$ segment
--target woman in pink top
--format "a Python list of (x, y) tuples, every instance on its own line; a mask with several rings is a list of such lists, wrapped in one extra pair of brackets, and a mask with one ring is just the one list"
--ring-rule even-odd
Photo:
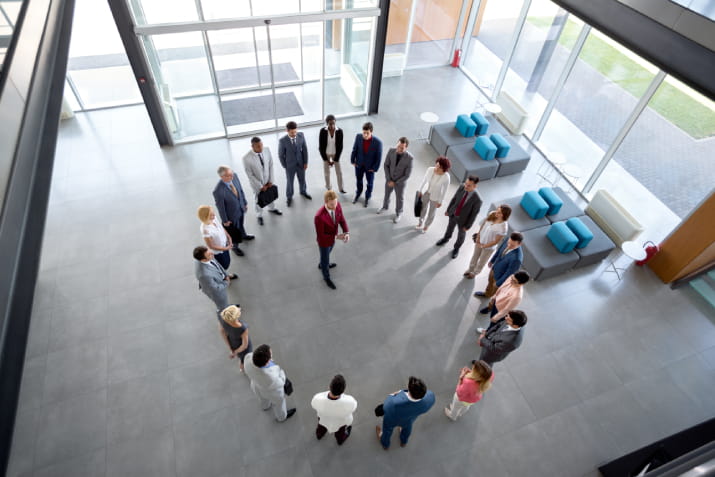
[(468, 410), (472, 405), (480, 400), (485, 392), (490, 388), (493, 380), (493, 373), (491, 367), (484, 361), (479, 361), (473, 360), (471, 369), (467, 367), (461, 368), (459, 380), (451, 405), (443, 410), (447, 417), (454, 421)]

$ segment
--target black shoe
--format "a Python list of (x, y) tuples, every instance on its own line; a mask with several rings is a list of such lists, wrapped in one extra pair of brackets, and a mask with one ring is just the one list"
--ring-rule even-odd
[(447, 238), (443, 238), (436, 242), (436, 246), (441, 246), (445, 245), (448, 241), (448, 239)]
[(232, 274), (228, 277), (232, 280), (235, 280), (239, 278), (239, 276), (238, 275), (234, 273), (235, 274)]
[(288, 198), (286, 202), (287, 207), (291, 207), (292, 202), (292, 198)]
[(366, 198), (364, 203), (364, 207), (367, 208), (368, 206), (369, 199)]
[(486, 296), (484, 292), (482, 291), (478, 291), (474, 293), (475, 298), (476, 297), (484, 297)]
[(244, 234), (243, 240), (248, 241), (254, 240), (255, 238), (255, 236), (250, 234), (246, 234), (245, 236)]
[(272, 209), (274, 210), (269, 210), (269, 212), (279, 216), (283, 215), (282, 214), (282, 212), (278, 209)]
[(458, 255), (459, 252), (458, 249), (453, 249), (452, 253), (451, 254), (452, 259), (455, 259)]
[(351, 202), (354, 204), (356, 204), (357, 203), (359, 199), (359, 195), (356, 195), (353, 201)]
[(233, 250), (236, 255), (241, 257), (245, 255), (243, 251), (238, 247), (235, 247)]
[[(335, 263), (330, 263), (329, 266), (330, 269), (334, 268), (338, 265)], [(321, 267), (319, 263), (318, 265), (318, 269), (322, 268)]]
[(296, 412), (296, 408), (290, 408), (292, 409), (288, 409), (287, 412), (286, 420), (292, 417)]
[(264, 225), (264, 221), (263, 217), (258, 217), (258, 222), (260, 226), (263, 226)]
[(479, 310), (480, 315), (481, 314), (488, 314), (490, 310), (490, 308), (488, 307), (484, 307)]
[(328, 287), (334, 290), (337, 288), (335, 284), (329, 279), (325, 279), (325, 281)]
[(338, 191), (342, 194), (346, 194), (346, 191), (345, 191), (341, 189)]
[(301, 193), (301, 195), (305, 198), (309, 200), (312, 200), (312, 196), (307, 193)]

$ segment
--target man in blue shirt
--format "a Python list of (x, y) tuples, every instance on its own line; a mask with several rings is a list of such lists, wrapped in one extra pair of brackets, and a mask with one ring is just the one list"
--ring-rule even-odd
[(400, 444), (402, 448), (406, 446), (412, 430), (412, 425), (417, 418), (428, 411), (434, 405), (435, 397), (433, 391), (428, 391), (426, 385), (420, 378), (410, 377), (407, 390), (401, 390), (391, 394), (386, 398), (383, 404), (384, 413), (383, 422), (383, 427), (376, 426), (377, 438), (385, 450), (389, 449), (391, 436), (395, 427), (400, 427)]
[(491, 269), (489, 276), (487, 288), (484, 292), (478, 291), (474, 293), (475, 297), (479, 298), (483, 297), (490, 298), (495, 294), (497, 290), (508, 278), (519, 270), (523, 262), (523, 252), (521, 248), (521, 244), (523, 240), (523, 235), (518, 232), (513, 232), (509, 237), (503, 240), (490, 260), (488, 265)]

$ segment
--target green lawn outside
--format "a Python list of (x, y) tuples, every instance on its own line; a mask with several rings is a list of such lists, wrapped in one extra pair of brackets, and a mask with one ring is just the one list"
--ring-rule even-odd
[[(617, 84), (637, 98), (641, 97), (654, 76), (653, 74), (606, 42), (594, 35), (589, 35), (579, 57), (610, 80)], [(692, 97), (667, 82), (663, 82), (648, 105), (672, 123), (697, 140), (715, 135), (715, 113)], [(580, 26), (569, 20), (559, 40), (560, 44), (568, 48), (572, 47), (580, 31)], [(552, 24), (552, 17), (527, 17), (528, 22), (540, 28), (546, 29)]]

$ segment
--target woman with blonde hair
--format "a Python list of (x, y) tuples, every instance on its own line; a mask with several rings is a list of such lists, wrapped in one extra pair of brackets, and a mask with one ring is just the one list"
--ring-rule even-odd
[(474, 251), (468, 268), (463, 275), (465, 278), (472, 279), (481, 272), (484, 266), (492, 255), (496, 247), (506, 235), (508, 230), (508, 225), (507, 221), (511, 214), (511, 207), (503, 203), (493, 211), (488, 214), (481, 224), (478, 232), (474, 234), (472, 238), (475, 243)]
[(472, 405), (480, 400), (485, 392), (490, 388), (493, 380), (493, 373), (491, 367), (484, 361), (473, 360), (471, 369), (467, 367), (461, 369), (458, 383), (450, 406), (443, 409), (448, 418), (455, 421), (469, 409)]
[(239, 320), (241, 313), (240, 305), (231, 305), (219, 312), (220, 333), (230, 352), (229, 356), (230, 360), (238, 356), (241, 373), (244, 371), (244, 359), (247, 354), (253, 350), (247, 327), (244, 323)]
[[(223, 268), (227, 270), (230, 264), (230, 256), (229, 252), (233, 246), (232, 239), (221, 223), (211, 206), (207, 205), (202, 205), (198, 207), (197, 216), (202, 223), (200, 227), (201, 234), (208, 248), (214, 253), (214, 257)], [(238, 278), (237, 274), (232, 274), (229, 278), (234, 279)]]

